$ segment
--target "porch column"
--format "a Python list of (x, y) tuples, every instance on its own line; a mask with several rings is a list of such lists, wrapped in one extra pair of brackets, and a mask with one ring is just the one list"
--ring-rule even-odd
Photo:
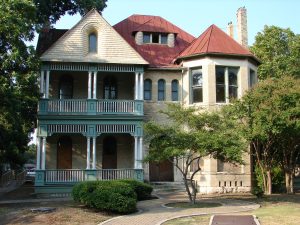
[(137, 71), (135, 74), (135, 99), (136, 101), (139, 97), (138, 98), (139, 94), (139, 74)]
[(87, 165), (86, 169), (90, 169), (90, 137), (87, 137), (87, 154), (86, 161)]
[(41, 153), (40, 155), (41, 151), (41, 138), (39, 137), (37, 137), (37, 158), (36, 165), (36, 169), (39, 170), (41, 169), (41, 157), (40, 159)]
[(93, 137), (93, 160), (92, 169), (96, 169), (96, 137)]
[(138, 158), (138, 137), (136, 136), (134, 136), (135, 143), (134, 146), (134, 169), (137, 169), (138, 167), (138, 160), (137, 162)]
[(91, 95), (92, 85), (92, 73), (90, 70), (88, 73), (88, 99), (91, 99)]
[(43, 98), (44, 96), (44, 72), (42, 69), (40, 77), (40, 93), (43, 94)]
[(143, 92), (144, 75), (143, 77), (144, 73), (140, 73), (139, 86), (140, 86), (139, 89), (140, 94), (139, 97), (140, 100), (143, 100), (143, 94), (144, 90)]
[(143, 137), (139, 137), (139, 141), (138, 156), (138, 167), (136, 168), (141, 169), (142, 169), (142, 156), (143, 142)]
[(46, 85), (45, 90), (46, 88), (45, 93), (45, 98), (48, 99), (49, 97), (49, 84), (50, 72), (48, 69), (46, 72), (46, 83), (45, 87)]
[(94, 71), (93, 74), (93, 99), (97, 99), (97, 71)]
[(46, 137), (42, 137), (42, 154), (41, 169), (44, 170), (45, 170), (45, 166), (46, 154)]

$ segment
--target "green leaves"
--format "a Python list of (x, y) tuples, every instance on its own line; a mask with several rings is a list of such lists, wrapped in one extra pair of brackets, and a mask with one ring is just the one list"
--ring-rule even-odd
[(300, 36), (295, 34), (289, 29), (285, 29), (274, 26), (266, 26), (262, 32), (259, 32), (255, 38), (255, 42), (251, 49), (251, 50), (256, 56), (262, 60), (262, 65), (259, 66), (258, 70), (258, 74), (260, 79), (266, 79), (270, 77), (275, 77), (279, 78), (285, 75), (299, 77), (300, 75)]
[(149, 122), (145, 124), (145, 128), (146, 140), (149, 144), (149, 153), (146, 159), (148, 161), (162, 161), (171, 158), (183, 158), (187, 155), (204, 156), (212, 155), (214, 157), (225, 161), (242, 163), (242, 152), (245, 148), (244, 142), (237, 131), (238, 126), (234, 118), (229, 117), (227, 113), (225, 118), (222, 111), (216, 112), (208, 112), (204, 111), (200, 113), (197, 109), (191, 107), (189, 108), (184, 108), (177, 104), (171, 104), (166, 111), (161, 112), (166, 115), (168, 119), (164, 124), (160, 124), (153, 122)]

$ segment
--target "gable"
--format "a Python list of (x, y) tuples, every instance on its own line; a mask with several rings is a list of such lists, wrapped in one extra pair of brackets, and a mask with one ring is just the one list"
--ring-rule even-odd
[[(125, 64), (148, 64), (139, 54), (136, 50), (131, 47), (104, 19), (96, 10), (92, 10), (76, 25), (62, 36), (46, 51), (40, 57), (42, 61), (53, 61), (78, 62), (112, 63)], [(91, 31), (97, 34), (97, 53), (89, 53), (88, 48), (88, 38)]]

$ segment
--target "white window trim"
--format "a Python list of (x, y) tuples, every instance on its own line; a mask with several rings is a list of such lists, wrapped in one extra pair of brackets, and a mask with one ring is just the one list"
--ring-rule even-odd
[[(159, 35), (159, 43), (153, 43), (153, 35), (152, 37), (153, 33), (149, 32), (145, 32), (145, 33), (150, 34), (150, 42), (148, 43), (144, 42), (144, 36), (143, 37), (143, 44), (151, 44), (164, 45), (168, 45), (168, 40), (167, 43), (163, 44), (162, 42), (161, 44), (161, 39), (162, 33), (157, 34)], [(146, 34), (142, 34), (144, 35)]]
[[(216, 98), (216, 104), (228, 104), (230, 103), (229, 92), (229, 68), (238, 68), (237, 79), (237, 100), (239, 97), (239, 88), (240, 67), (234, 66), (230, 66), (216, 65), (216, 67), (224, 67), (225, 69), (225, 98), (225, 102), (217, 102), (217, 95)], [(216, 82), (215, 87), (217, 87), (217, 83)]]

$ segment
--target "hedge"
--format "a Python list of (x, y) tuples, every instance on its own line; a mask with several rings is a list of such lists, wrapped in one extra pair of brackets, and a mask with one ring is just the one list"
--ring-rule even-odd
[(151, 185), (135, 180), (131, 179), (128, 179), (124, 180), (119, 180), (122, 182), (129, 184), (133, 189), (137, 195), (137, 200), (139, 201), (144, 200), (151, 199), (151, 194), (153, 190), (153, 187)]
[(73, 199), (78, 202), (82, 203), (89, 207), (96, 208), (96, 209), (109, 211), (121, 213), (130, 213), (136, 211), (136, 201), (137, 197), (132, 187), (128, 184), (124, 182), (116, 181), (88, 181), (79, 183), (74, 186), (72, 192)]

